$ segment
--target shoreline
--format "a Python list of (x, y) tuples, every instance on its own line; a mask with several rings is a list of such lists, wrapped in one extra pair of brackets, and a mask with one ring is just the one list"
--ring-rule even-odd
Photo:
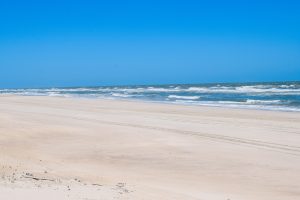
[(271, 83), (237, 83), (233, 84), (229, 83), (213, 83), (208, 85), (206, 84), (185, 84), (142, 86), (114, 86), (110, 87), (102, 86), (89, 87), (53, 88), (34, 88), (12, 89), (0, 89), (0, 94), (4, 95), (6, 94), (40, 96), (58, 96), (74, 98), (88, 98), (111, 99), (124, 100), (139, 101), (185, 105), (207, 106), (214, 107), (225, 107), (243, 109), (270, 110), (292, 112), (300, 112), (300, 103), (299, 99), (300, 91), (300, 82), (273, 82)]
[[(85, 199), (90, 195), (90, 199), (204, 199), (247, 199), (265, 200), (294, 199), (299, 197), (300, 167), (300, 113), (292, 112), (215, 107), (152, 103), (139, 101), (49, 97), (15, 96), (0, 96), (0, 161), (1, 165), (0, 198), (7, 199), (14, 194), (24, 194), (23, 188), (27, 188), (33, 200), (37, 190), (43, 195), (48, 193), (61, 195), (56, 199), (66, 199), (68, 195), (72, 199)], [(12, 192), (8, 191), (16, 185), (20, 186)], [(29, 174), (31, 178), (23, 178)], [(61, 180), (57, 182), (48, 180)]]
[(244, 111), (242, 110), (251, 111), (261, 111), (272, 112), (293, 113), (300, 113), (300, 109), (298, 110), (290, 109), (292, 110), (285, 110), (281, 109), (275, 110), (277, 109), (261, 108), (251, 108), (246, 106), (244, 107), (233, 106), (227, 105), (229, 106), (223, 105), (217, 105), (193, 104), (187, 104), (171, 102), (161, 101), (156, 101), (137, 99), (130, 99), (114, 98), (94, 97), (96, 98), (88, 97), (79, 97), (71, 96), (73, 97), (59, 96), (47, 96), (39, 95), (41, 96), (27, 95), (23, 95), (7, 94), (3, 95), (4, 94), (0, 95), (0, 99), (2, 97), (38, 97), (53, 98), (64, 99), (77, 99), (99, 101), (107, 101), (126, 102), (151, 104), (164, 105), (170, 105), (181, 106), (186, 107), (184, 106), (191, 107), (210, 108), (223, 109), (228, 110), (226, 109), (233, 110), (239, 110)]

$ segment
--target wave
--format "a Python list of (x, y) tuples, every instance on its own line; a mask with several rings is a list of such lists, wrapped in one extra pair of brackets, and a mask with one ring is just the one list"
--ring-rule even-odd
[(183, 104), (199, 105), (239, 107), (262, 109), (295, 110), (300, 109), (300, 82), (290, 83), (278, 83), (272, 84), (233, 84), (187, 85), (151, 86), (125, 86), (103, 87), (91, 87), (55, 88), (56, 87), (40, 89), (42, 88), (14, 89), (0, 89), (0, 95), (13, 95), (36, 96), (72, 97), (94, 98), (121, 99), (130, 99), (172, 103)]
[(95, 87), (87, 88), (89, 87), (67, 88), (57, 88), (35, 89), (4, 89), (0, 90), (0, 93), (9, 92), (9, 93), (24, 92), (34, 92), (38, 93), (57, 92), (62, 92), (66, 93), (71, 92), (88, 92), (106, 92), (129, 93), (178, 93), (182, 92), (195, 93), (247, 93), (251, 94), (251, 93), (282, 94), (296, 94), (296, 95), (300, 94), (300, 85), (290, 84), (292, 85), (264, 85), (258, 84), (260, 85), (253, 85), (231, 86), (222, 85), (208, 86), (190, 86), (192, 87), (184, 86), (177, 86), (153, 87), (155, 86), (147, 87)]
[(275, 93), (284, 94), (300, 94), (300, 89), (291, 89), (271, 87), (269, 88), (265, 87), (253, 86), (246, 86), (232, 87), (228, 87), (222, 86), (224, 87), (191, 87), (185, 90), (187, 91), (199, 93), (260, 93), (277, 94)]
[(246, 104), (280, 104), (283, 102), (280, 100), (258, 100), (248, 99), (247, 101), (246, 99)]
[(119, 97), (126, 98), (134, 96), (135, 95), (131, 95), (119, 93), (112, 93), (111, 95), (115, 97)]
[(190, 105), (197, 105), (201, 106), (218, 107), (224, 107), (242, 109), (253, 109), (264, 110), (283, 111), (296, 112), (300, 112), (300, 108), (298, 107), (291, 107), (283, 105), (272, 105), (252, 104), (248, 104), (244, 102), (228, 101), (201, 101), (183, 100), (177, 100), (173, 102), (170, 102), (175, 104)]
[(185, 96), (173, 95), (169, 95), (168, 98), (171, 99), (180, 99), (195, 100), (200, 99), (200, 97), (198, 96)]

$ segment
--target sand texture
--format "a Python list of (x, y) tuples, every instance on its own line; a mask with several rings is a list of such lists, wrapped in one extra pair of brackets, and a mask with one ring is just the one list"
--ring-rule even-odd
[(0, 96), (0, 199), (32, 199), (80, 199), (91, 200), (96, 199), (177, 200), (286, 200), (300, 200), (300, 113), (250, 110), (173, 105), (113, 100), (47, 97)]

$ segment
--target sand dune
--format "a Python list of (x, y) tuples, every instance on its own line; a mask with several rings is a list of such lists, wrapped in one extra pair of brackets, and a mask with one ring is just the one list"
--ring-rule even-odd
[(254, 200), (291, 200), (300, 199), (300, 113), (246, 110), (174, 105), (110, 100), (40, 97), (0, 96), (0, 199), (171, 199)]

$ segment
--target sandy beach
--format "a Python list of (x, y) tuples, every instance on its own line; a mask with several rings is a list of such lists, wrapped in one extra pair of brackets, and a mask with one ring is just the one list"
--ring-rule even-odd
[(0, 199), (126, 199), (142, 199), (229, 200), (295, 200), (300, 198), (300, 112), (290, 112), (266, 111), (163, 104), (115, 100), (44, 97), (0, 96)]

